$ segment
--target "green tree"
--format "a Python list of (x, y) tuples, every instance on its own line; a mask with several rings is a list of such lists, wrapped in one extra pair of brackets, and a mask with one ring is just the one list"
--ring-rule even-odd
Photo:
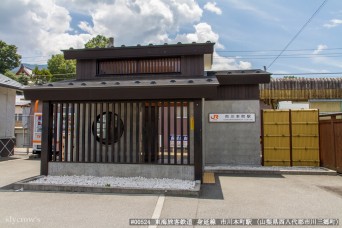
[(18, 53), (17, 55), (17, 47), (14, 45), (9, 45), (4, 42), (5, 41), (0, 40), (0, 73), (3, 74), (7, 71), (5, 70), (10, 70), (14, 68), (19, 66), (21, 57)]
[(285, 76), (282, 78), (287, 79), (293, 79), (298, 78), (293, 75), (288, 75), (290, 76)]
[(51, 81), (52, 75), (49, 70), (44, 68), (40, 70), (39, 69), (37, 65), (33, 70), (32, 72), (34, 81), (35, 84), (44, 83)]
[(18, 77), (14, 74), (16, 73), (11, 72), (13, 71), (7, 70), (6, 70), (4, 74), (6, 76), (14, 80), (18, 81)]
[(76, 70), (76, 60), (65, 60), (63, 54), (55, 54), (57, 55), (52, 55), (52, 56), (48, 61), (48, 69), (49, 71), (53, 76), (51, 80), (54, 81), (61, 80), (74, 77)]
[(29, 79), (29, 77), (23, 74), (21, 74), (18, 78), (18, 82), (24, 85), (28, 85)]
[(95, 47), (103, 48), (107, 47), (109, 43), (109, 38), (106, 37), (101, 35), (97, 35), (97, 36), (91, 39), (85, 44), (85, 48), (97, 48)]

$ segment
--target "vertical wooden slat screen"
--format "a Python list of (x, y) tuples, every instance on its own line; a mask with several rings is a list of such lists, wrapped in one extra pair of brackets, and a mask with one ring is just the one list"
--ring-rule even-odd
[(74, 139), (75, 135), (74, 130), (75, 124), (74, 120), (75, 112), (75, 108), (74, 103), (72, 103), (70, 104), (71, 112), (71, 124), (70, 122), (71, 126), (70, 141), (70, 162), (74, 162)]
[(92, 136), (91, 132), (92, 128), (92, 117), (91, 119), (92, 113), (92, 103), (89, 103), (88, 106), (88, 124), (87, 137), (88, 135), (87, 140), (88, 144), (87, 149), (87, 161), (90, 162), (91, 162), (91, 149), (92, 141), (91, 143), (92, 139), (91, 141)]
[[(99, 161), (102, 162), (104, 161), (102, 161), (103, 155), (102, 157), (103, 149), (103, 104), (101, 101), (100, 106), (100, 115), (99, 113), (100, 119), (100, 130), (99, 139), (100, 143), (99, 154)], [(97, 130), (97, 127), (96, 128)]]
[(183, 101), (181, 101), (180, 104), (180, 124), (181, 124), (180, 128), (181, 128), (180, 130), (181, 134), (180, 132), (181, 142), (181, 164), (183, 164), (184, 160), (184, 147), (183, 142), (184, 140), (183, 135), (184, 137), (183, 133), (183, 129), (184, 131), (183, 126)]
[(121, 102), (118, 102), (118, 111), (117, 115), (118, 114), (117, 131), (118, 140), (117, 145), (118, 148), (117, 153), (117, 162), (119, 163), (123, 162), (121, 160), (121, 142), (120, 137), (121, 133), (120, 129), (121, 129)]
[(108, 150), (109, 144), (109, 137), (110, 139), (109, 132), (109, 126), (110, 122), (109, 124), (110, 117), (109, 108), (109, 104), (107, 101), (106, 106), (106, 119), (105, 132), (106, 138), (105, 136), (106, 141), (105, 144), (106, 142), (105, 153), (105, 158), (104, 162), (108, 162), (109, 161), (108, 157), (109, 149)]
[(136, 152), (135, 150), (136, 156), (136, 161), (134, 162), (139, 163), (140, 163), (140, 141), (139, 139), (140, 135), (139, 131), (140, 127), (139, 129), (140, 123), (140, 111), (139, 104), (141, 103), (137, 102), (136, 103), (136, 143), (135, 141), (136, 145)]
[(150, 73), (174, 73), (181, 72), (180, 65), (181, 60), (180, 57), (175, 57), (173, 58), (157, 58), (153, 59), (133, 60), (115, 60), (107, 61), (109, 60), (99, 61), (98, 68), (98, 74), (116, 75), (121, 74), (136, 74), (143, 73), (141, 74)]
[(58, 102), (52, 103), (52, 135), (53, 139), (51, 143), (52, 151), (51, 161), (68, 162), (87, 162), (110, 163), (138, 163), (180, 165), (186, 164), (189, 165), (194, 163), (190, 159), (191, 138), (190, 123), (190, 105), (194, 102), (177, 100), (168, 101), (154, 100), (148, 100), (144, 101), (127, 101), (85, 102)]
[(124, 145), (124, 149), (123, 153), (124, 153), (123, 159), (124, 163), (127, 163), (127, 102), (124, 102), (124, 129), (125, 127), (124, 134), (124, 141), (123, 139)]
[(155, 110), (154, 117), (154, 140), (153, 138), (154, 144), (154, 162), (156, 163), (158, 162), (159, 154), (159, 136), (158, 132), (159, 126), (158, 128), (159, 116), (159, 103), (157, 100), (155, 103), (155, 107), (154, 112)]
[(42, 139), (41, 143), (41, 148), (43, 153), (41, 153), (41, 167), (40, 174), (43, 175), (48, 175), (48, 171), (49, 161), (51, 161), (52, 155), (51, 157), (52, 147), (52, 140), (53, 132), (52, 134), (53, 124), (53, 105), (51, 102), (45, 101), (43, 102), (42, 113), (42, 135), (41, 139)]
[(162, 101), (161, 104), (161, 163), (164, 164), (164, 160), (165, 146), (165, 123), (164, 119), (165, 111), (164, 101)]
[(59, 155), (59, 161), (62, 162), (63, 154), (64, 154), (63, 145), (63, 103), (60, 103), (59, 106), (59, 152), (60, 150)]
[(132, 163), (133, 163), (133, 143), (134, 145), (133, 138), (133, 134), (134, 136), (133, 131), (133, 102), (128, 103), (130, 104), (130, 121), (129, 119), (130, 126), (130, 130), (129, 147), (129, 154), (130, 154), (129, 158), (129, 162)]
[(94, 105), (93, 116), (94, 122), (92, 126), (93, 126), (91, 130), (93, 131), (93, 152), (92, 150), (93, 158), (93, 162), (97, 162), (97, 125), (96, 121), (97, 117), (97, 104), (99, 104), (95, 102)]
[(86, 127), (86, 103), (83, 103), (81, 104), (82, 108), (82, 127), (81, 125), (82, 131), (82, 135), (81, 133), (82, 137), (82, 162), (83, 162), (87, 161), (85, 159), (85, 153), (86, 137), (86, 129), (85, 131)]
[(111, 158), (110, 162), (115, 162), (115, 127), (116, 123), (115, 118), (115, 103), (113, 103), (115, 102), (111, 103), (112, 112), (111, 117), (112, 121), (111, 122), (111, 133), (112, 131), (111, 140)]
[(168, 100), (167, 105), (168, 105), (167, 108), (168, 115), (167, 115), (168, 120), (167, 125), (168, 125), (167, 132), (167, 141), (168, 147), (167, 156), (168, 158), (167, 163), (170, 164), (171, 158), (171, 147), (170, 143), (171, 139), (170, 137), (171, 133), (170, 127), (171, 129), (171, 122), (170, 107), (170, 103)]
[(53, 161), (56, 161), (56, 157), (57, 153), (56, 152), (58, 151), (57, 148), (58, 134), (57, 136), (58, 132), (58, 103), (55, 103), (54, 106), (54, 117), (53, 124), (54, 128), (53, 139), (53, 143), (54, 147), (53, 152)]
[(77, 111), (77, 116), (76, 121), (77, 119), (76, 128), (76, 136), (75, 134), (76, 138), (76, 162), (77, 162), (81, 161), (79, 159), (80, 150), (79, 152), (80, 142), (80, 116), (81, 118), (80, 111), (80, 103), (76, 103)]
[(141, 130), (142, 134), (141, 139), (142, 143), (141, 141), (141, 152), (142, 150), (141, 157), (141, 163), (145, 163), (146, 145), (146, 141), (144, 139), (144, 125), (146, 118), (146, 114), (145, 103), (144, 101), (140, 103), (141, 107), (141, 111), (142, 113), (141, 122)]
[(148, 163), (151, 163), (151, 157), (152, 147), (151, 143), (152, 139), (151, 140), (152, 133), (152, 129), (151, 125), (152, 119), (151, 114), (152, 116), (152, 105), (151, 101), (149, 101), (148, 106), (148, 114), (147, 127), (146, 132), (147, 130), (146, 138), (147, 136), (147, 140), (146, 140), (148, 145), (147, 147), (148, 159)]
[(174, 101), (174, 120), (173, 118), (174, 124), (174, 130), (173, 128), (174, 134), (174, 164), (177, 164), (177, 103), (178, 102)]
[(68, 132), (69, 126), (69, 117), (68, 119), (69, 115), (69, 103), (66, 103), (65, 106), (65, 116), (64, 120), (65, 126), (64, 125), (65, 129), (64, 133), (65, 135), (65, 141), (64, 145), (65, 150), (64, 161), (68, 161), (68, 142), (69, 142), (68, 138), (69, 130)]

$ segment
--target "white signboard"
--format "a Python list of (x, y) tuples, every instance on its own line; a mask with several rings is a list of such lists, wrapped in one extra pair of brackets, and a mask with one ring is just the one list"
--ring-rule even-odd
[(209, 114), (209, 122), (255, 122), (255, 114), (253, 113), (227, 113), (223, 114)]
[[(183, 135), (183, 140), (182, 140), (182, 136), (181, 135), (177, 135), (177, 147), (181, 148), (179, 147), (181, 147), (181, 142), (183, 141), (183, 147), (185, 148), (187, 147), (188, 137), (187, 135)], [(169, 139), (170, 143), (170, 147), (174, 147), (174, 135), (170, 135)]]

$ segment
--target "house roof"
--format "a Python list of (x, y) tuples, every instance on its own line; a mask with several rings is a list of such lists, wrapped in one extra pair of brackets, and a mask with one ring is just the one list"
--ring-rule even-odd
[(16, 71), (16, 75), (18, 75), (22, 73), (26, 74), (27, 76), (31, 76), (32, 74), (32, 69), (29, 68), (23, 64), (21, 64), (21, 65), (17, 72)]
[(164, 57), (192, 55), (208, 55), (212, 56), (214, 48), (213, 48), (215, 43), (208, 42), (204, 43), (180, 44), (182, 43), (174, 44), (154, 45), (140, 46), (142, 45), (132, 46), (127, 46), (103, 48), (76, 49), (63, 50), (65, 59), (112, 59), (121, 58), (160, 57)]
[(256, 69), (252, 69), (254, 70), (238, 70), (216, 71), (210, 71), (206, 73), (209, 75), (215, 75), (221, 85), (229, 85), (248, 84), (252, 84), (269, 83), (270, 81), (270, 77), (271, 73), (262, 70)]
[(150, 78), (141, 76), (127, 79), (111, 79), (99, 78), (99, 80), (72, 80), (50, 83), (28, 87), (24, 88), (25, 99), (30, 100), (48, 100), (52, 101), (71, 100), (116, 100), (163, 99), (178, 99), (185, 98), (190, 99), (207, 98), (209, 99), (217, 97), (217, 87), (226, 85), (249, 84), (267, 83), (270, 79), (270, 73), (259, 70), (250, 70), (248, 71), (237, 71), (207, 72), (207, 76), (188, 78), (179, 77), (177, 78)]
[(0, 87), (4, 87), (14, 89), (21, 90), (23, 87), (24, 86), (20, 83), (10, 78), (5, 76), (5, 75), (0, 74)]
[(204, 97), (208, 98), (216, 96), (216, 89), (219, 84), (216, 78), (202, 77), (204, 78), (168, 79), (121, 80), (82, 81), (78, 80), (72, 80), (45, 84), (25, 88), (25, 98), (29, 100), (41, 99), (54, 101), (55, 100), (111, 100), (148, 99), (167, 99), (190, 98), (200, 98)]

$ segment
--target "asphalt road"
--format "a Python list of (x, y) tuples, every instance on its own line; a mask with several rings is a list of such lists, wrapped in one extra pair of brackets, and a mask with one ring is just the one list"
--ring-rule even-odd
[[(223, 175), (216, 176), (216, 184), (203, 185), (200, 198), (182, 197), (173, 197), (154, 195), (97, 194), (77, 193), (43, 192), (15, 192), (10, 189), (10, 183), (39, 174), (39, 160), (25, 160), (26, 156), (19, 156), (20, 159), (0, 160), (0, 227), (148, 227), (146, 226), (129, 226), (129, 219), (135, 218), (184, 219), (234, 219), (238, 218), (245, 219), (253, 218), (258, 219), (282, 219), (286, 218), (303, 219), (327, 218), (338, 219), (342, 222), (342, 176), (312, 176), (290, 175), (259, 176)], [(168, 227), (181, 227), (179, 226), (164, 226)], [(301, 227), (299, 226), (285, 226), (289, 227)], [(230, 226), (217, 226), (221, 227), (232, 227)]]

